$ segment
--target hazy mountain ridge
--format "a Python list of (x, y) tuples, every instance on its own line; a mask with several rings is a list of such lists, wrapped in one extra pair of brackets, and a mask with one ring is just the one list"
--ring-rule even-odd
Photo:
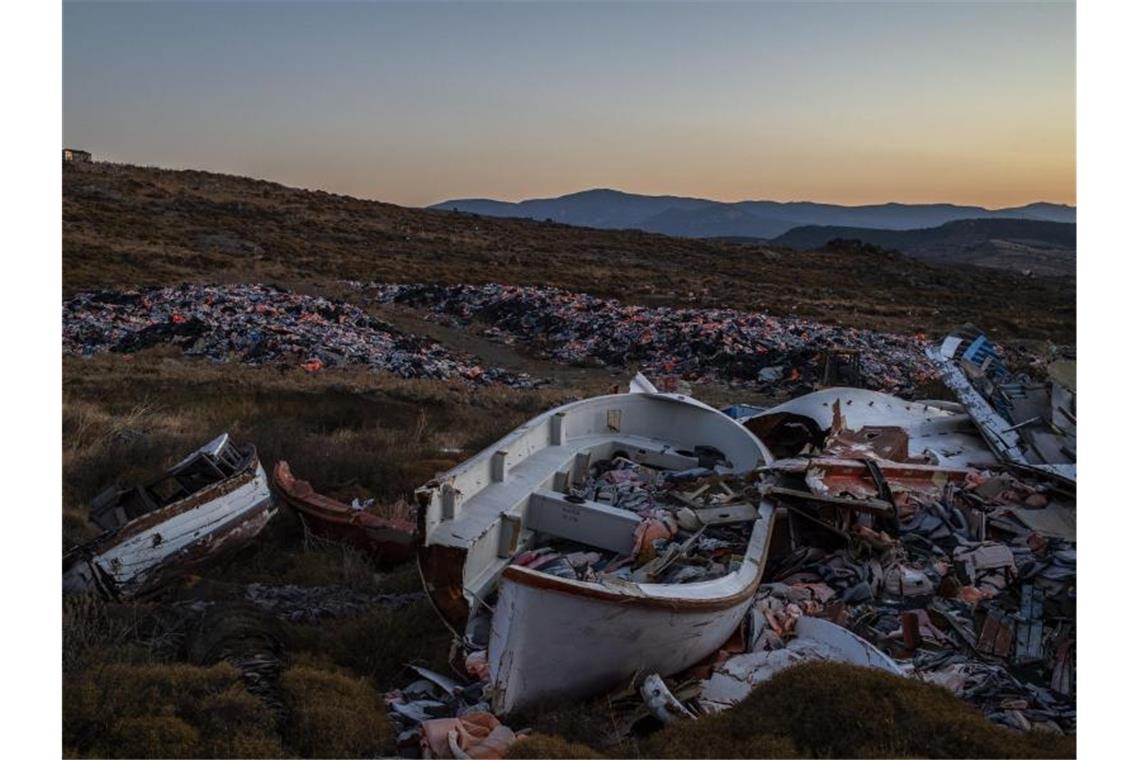
[(553, 198), (523, 200), (516, 203), (479, 198), (450, 200), (428, 207), (435, 210), (453, 210), (490, 216), (551, 220), (572, 225), (612, 229), (628, 228), (686, 237), (743, 237), (774, 238), (803, 225), (836, 226), (898, 230), (930, 228), (950, 222), (968, 219), (1018, 219), (1055, 222), (1076, 223), (1076, 208), (1068, 205), (1039, 202), (1017, 207), (997, 209), (949, 204), (912, 204), (892, 203), (856, 206), (846, 206), (805, 201), (783, 202), (756, 200), (726, 202), (679, 196), (648, 196), (607, 189), (594, 189)]

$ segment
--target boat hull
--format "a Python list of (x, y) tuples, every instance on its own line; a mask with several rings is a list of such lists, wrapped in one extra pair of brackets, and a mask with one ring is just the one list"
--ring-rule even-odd
[(308, 530), (319, 536), (356, 547), (370, 556), (377, 562), (386, 565), (402, 563), (412, 558), (416, 547), (414, 523), (405, 520), (387, 519), (362, 511), (354, 510), (348, 505), (314, 492), (309, 484), (295, 479), (287, 463), (282, 461), (276, 465), (273, 475), (273, 485), (283, 501), (298, 514)]
[(106, 596), (131, 597), (158, 587), (198, 565), (245, 544), (260, 532), (276, 512), (266, 475), (260, 463), (199, 493), (128, 523), (121, 530), (94, 544), (63, 573), (64, 593), (98, 591)]
[(492, 705), (496, 713), (504, 714), (555, 699), (561, 701), (589, 696), (631, 680), (638, 673), (676, 674), (716, 652), (733, 634), (746, 615), (756, 589), (752, 583), (738, 594), (718, 600), (609, 600), (513, 581), (505, 574), (499, 585), (499, 595), (492, 621), (490, 660), (492, 675)]

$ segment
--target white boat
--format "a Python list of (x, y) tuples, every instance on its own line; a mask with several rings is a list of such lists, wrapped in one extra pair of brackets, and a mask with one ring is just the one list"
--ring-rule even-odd
[(870, 456), (883, 459), (920, 460), (941, 467), (992, 467), (998, 463), (967, 411), (961, 404), (945, 401), (912, 401), (865, 389), (837, 387), (809, 393), (767, 410), (759, 411), (742, 418), (741, 423), (754, 432), (774, 453), (781, 454), (780, 438), (788, 438), (795, 451), (786, 451), (787, 456), (795, 456), (803, 440), (821, 446), (827, 437), (851, 433), (840, 439), (851, 456)]
[[(772, 460), (762, 443), (744, 427), (715, 409), (684, 395), (659, 393), (638, 377), (629, 393), (602, 396), (571, 403), (544, 413), (417, 491), (422, 544), (418, 555), (426, 589), (443, 616), (463, 631), (469, 644), (487, 642), (493, 710), (504, 714), (549, 700), (584, 697), (625, 682), (637, 673), (675, 674), (713, 653), (731, 636), (747, 612), (760, 581), (774, 519), (774, 507), (762, 500), (744, 508), (751, 528), (740, 563), (718, 578), (681, 583), (634, 582), (605, 575), (590, 581), (556, 576), (510, 562), (521, 552), (553, 537), (618, 555), (629, 555), (635, 544), (634, 531), (643, 520), (636, 512), (580, 497), (572, 492), (594, 462), (623, 458), (649, 468), (679, 471), (716, 465), (717, 473), (748, 473)], [(727, 508), (721, 515), (726, 524), (734, 519)]]
[(105, 532), (95, 540), (66, 552), (64, 559), (63, 588), (65, 593), (96, 591), (108, 597), (128, 597), (154, 588), (227, 549), (237, 547), (258, 534), (276, 511), (266, 476), (253, 445), (237, 446), (224, 433), (189, 455), (152, 484), (123, 490), (113, 489), (98, 496), (92, 506), (92, 518)]

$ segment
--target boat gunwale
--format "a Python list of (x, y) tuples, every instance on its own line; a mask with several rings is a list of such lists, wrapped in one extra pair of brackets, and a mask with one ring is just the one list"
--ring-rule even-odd
[(758, 458), (768, 464), (775, 460), (762, 441), (742, 425), (713, 407), (689, 396), (677, 393), (653, 393), (636, 392), (600, 395), (576, 400), (548, 410), (525, 422), (462, 462), (443, 473), (437, 475), (425, 484), (416, 489), (417, 497), (428, 498), (442, 487), (490, 459), (499, 450), (507, 449), (511, 443), (532, 431), (535, 427), (559, 413), (566, 413), (577, 407), (599, 404), (614, 399), (629, 399), (632, 395), (694, 406), (725, 418), (729, 423), (738, 425), (755, 440), (760, 454)]
[[(515, 565), (508, 565), (502, 572), (498, 583), (510, 582), (529, 587), (602, 602), (652, 609), (661, 609), (678, 612), (716, 612), (733, 608), (753, 598), (761, 582), (761, 572), (757, 571), (752, 579), (743, 587), (729, 594), (709, 598), (687, 597), (668, 597), (653, 595), (634, 595), (614, 591), (600, 584), (585, 585), (582, 581), (572, 581)], [(682, 584), (656, 584), (661, 585), (686, 585)]]
[(269, 486), (269, 477), (265, 474), (258, 457), (255, 445), (248, 442), (249, 457), (242, 469), (229, 476), (179, 500), (127, 522), (118, 529), (95, 538), (89, 542), (75, 546), (68, 552), (81, 551), (96, 555), (104, 553), (127, 540), (180, 515), (222, 498), (246, 484), (255, 481), (260, 476)]

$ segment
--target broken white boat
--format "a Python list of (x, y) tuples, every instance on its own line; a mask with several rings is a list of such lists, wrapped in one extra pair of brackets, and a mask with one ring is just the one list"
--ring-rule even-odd
[(839, 438), (849, 459), (871, 457), (884, 460), (922, 462), (941, 467), (988, 467), (996, 465), (997, 461), (965, 408), (960, 404), (944, 401), (910, 401), (872, 390), (838, 387), (806, 394), (773, 408), (752, 413), (740, 421), (763, 441), (774, 454), (791, 457), (798, 455), (805, 442), (821, 448), (828, 438)]
[(713, 674), (701, 684), (698, 702), (704, 713), (715, 713), (733, 706), (747, 697), (757, 686), (785, 669), (804, 662), (815, 661), (839, 662), (875, 669), (901, 676), (905, 673), (894, 660), (863, 638), (843, 627), (818, 617), (805, 616), (797, 618), (793, 637), (783, 648), (768, 650), (757, 650), (731, 656), (715, 668)]
[(469, 649), (487, 647), (493, 709), (501, 715), (552, 699), (570, 699), (604, 691), (640, 673), (677, 673), (716, 651), (741, 624), (760, 582), (774, 520), (774, 507), (763, 499), (706, 517), (740, 523), (731, 527), (745, 535), (742, 554), (726, 573), (709, 580), (666, 583), (628, 581), (606, 574), (589, 581), (549, 574), (511, 562), (514, 556), (553, 538), (619, 556), (634, 552), (636, 530), (643, 521), (636, 512), (574, 495), (574, 487), (585, 479), (593, 461), (620, 460), (636, 467), (677, 472), (715, 466), (716, 473), (749, 473), (772, 458), (754, 434), (720, 412), (685, 395), (659, 393), (639, 377), (629, 393), (602, 396), (571, 403), (544, 413), (417, 491), (422, 542), (419, 559), (426, 590), (443, 616), (462, 631)]
[(63, 589), (65, 593), (96, 591), (109, 598), (128, 597), (155, 587), (227, 549), (237, 547), (258, 534), (275, 512), (268, 481), (252, 444), (238, 446), (225, 433), (189, 455), (154, 483), (124, 490), (110, 489), (96, 498), (92, 505), (92, 519), (106, 532), (92, 541), (72, 549), (64, 555)]
[(928, 347), (925, 354), (935, 364), (945, 385), (956, 394), (977, 425), (995, 455), (1008, 464), (1044, 473), (1076, 484), (1076, 394), (1058, 382), (1034, 383), (1009, 371), (1001, 361), (996, 348), (983, 333), (968, 327), (946, 337), (941, 344)]

